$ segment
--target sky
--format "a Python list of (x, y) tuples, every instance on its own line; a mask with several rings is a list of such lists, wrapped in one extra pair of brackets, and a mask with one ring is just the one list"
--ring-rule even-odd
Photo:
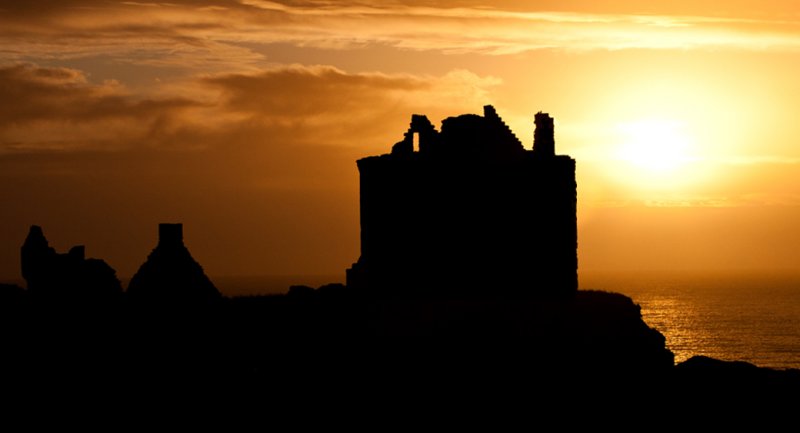
[(0, 280), (19, 279), (19, 249), (31, 224), (41, 225), (51, 245), (61, 252), (78, 243), (86, 246), (87, 256), (105, 259), (123, 279), (131, 276), (156, 244), (158, 222), (183, 222), (186, 245), (210, 276), (343, 275), (359, 254), (357, 158), (388, 152), (406, 130), (412, 114), (426, 114), (437, 127), (445, 117), (480, 112), (491, 103), (527, 147), (532, 147), (533, 114), (544, 110), (556, 118), (556, 152), (573, 156), (578, 166), (579, 272), (656, 270), (737, 272), (744, 270), (791, 271), (800, 263), (800, 122), (796, 119), (800, 101), (800, 10), (790, 1), (412, 1), (359, 1), (173, 0), (168, 2), (88, 0), (0, 1)]

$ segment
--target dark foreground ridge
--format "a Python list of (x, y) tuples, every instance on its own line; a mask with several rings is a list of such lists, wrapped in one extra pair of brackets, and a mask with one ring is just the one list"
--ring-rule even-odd
[[(341, 404), (333, 390), (344, 389), (356, 395), (349, 402), (398, 399), (406, 393), (421, 393), (414, 401), (467, 399), (474, 404), (513, 400), (521, 392), (522, 403), (533, 404), (543, 395), (567, 397), (579, 393), (585, 398), (602, 399), (609, 393), (653, 405), (680, 395), (680, 402), (704, 404), (710, 399), (741, 403), (773, 398), (795, 391), (800, 384), (800, 370), (776, 371), (743, 364), (698, 358), (676, 366), (663, 336), (642, 321), (639, 306), (622, 294), (580, 290), (571, 298), (489, 299), (387, 299), (358, 297), (343, 285), (327, 285), (318, 289), (295, 288), (285, 295), (224, 298), (213, 304), (153, 309), (125, 301), (107, 305), (59, 306), (39, 303), (14, 287), (0, 287), (0, 322), (8, 355), (3, 362), (12, 384), (39, 389), (75, 380), (74, 387), (111, 386), (108, 396), (141, 388), (148, 392), (182, 384), (171, 392), (176, 396), (217, 389), (283, 398), (333, 398), (330, 404)], [(602, 400), (580, 400), (574, 406), (603, 404)]]

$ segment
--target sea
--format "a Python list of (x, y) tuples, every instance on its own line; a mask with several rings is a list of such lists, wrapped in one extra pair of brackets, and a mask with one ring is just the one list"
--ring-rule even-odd
[[(630, 297), (640, 306), (644, 321), (662, 333), (677, 363), (696, 355), (703, 355), (719, 359), (745, 361), (759, 366), (782, 369), (791, 368), (800, 369), (800, 273), (781, 273), (745, 272), (737, 273), (689, 272), (581, 272), (579, 278), (581, 290), (602, 290), (622, 293)], [(305, 285), (316, 287), (326, 283), (343, 282), (343, 275), (335, 276), (316, 276), (246, 277), (219, 277), (213, 279), (222, 292), (229, 296), (286, 293), (290, 285)]]
[(674, 354), (677, 363), (696, 355), (703, 355), (719, 359), (744, 361), (763, 367), (783, 369), (800, 367), (800, 273), (784, 273), (742, 272), (738, 273), (662, 272), (593, 273), (587, 272), (579, 276), (581, 288), (620, 292), (630, 297), (640, 306), (644, 321), (666, 337), (667, 345)]

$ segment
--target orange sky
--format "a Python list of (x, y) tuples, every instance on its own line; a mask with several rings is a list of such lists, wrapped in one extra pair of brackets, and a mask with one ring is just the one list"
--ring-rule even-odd
[(30, 224), (42, 225), (51, 245), (62, 251), (75, 244), (86, 244), (87, 255), (105, 259), (124, 279), (132, 274), (154, 246), (157, 222), (184, 222), (187, 245), (209, 275), (340, 274), (359, 256), (357, 158), (385, 152), (402, 137), (412, 113), (427, 114), (436, 125), (447, 116), (480, 111), (492, 103), (524, 143), (531, 145), (533, 114), (541, 109), (555, 116), (557, 149), (578, 159), (580, 270), (793, 270), (800, 261), (800, 145), (798, 57), (800, 50), (800, 11), (785, 1), (675, 1), (663, 3), (623, 1), (299, 1), (233, 0), (173, 1), (35, 0), (0, 7), (0, 279), (18, 279), (19, 249)]

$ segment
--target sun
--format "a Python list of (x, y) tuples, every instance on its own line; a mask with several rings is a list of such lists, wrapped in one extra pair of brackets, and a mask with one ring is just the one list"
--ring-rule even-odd
[(618, 130), (620, 137), (620, 143), (617, 153), (617, 158), (625, 162), (631, 167), (648, 173), (654, 176), (664, 176), (677, 175), (693, 159), (690, 154), (692, 142), (691, 137), (687, 134), (683, 123), (674, 120), (656, 119), (647, 119), (618, 124)]

